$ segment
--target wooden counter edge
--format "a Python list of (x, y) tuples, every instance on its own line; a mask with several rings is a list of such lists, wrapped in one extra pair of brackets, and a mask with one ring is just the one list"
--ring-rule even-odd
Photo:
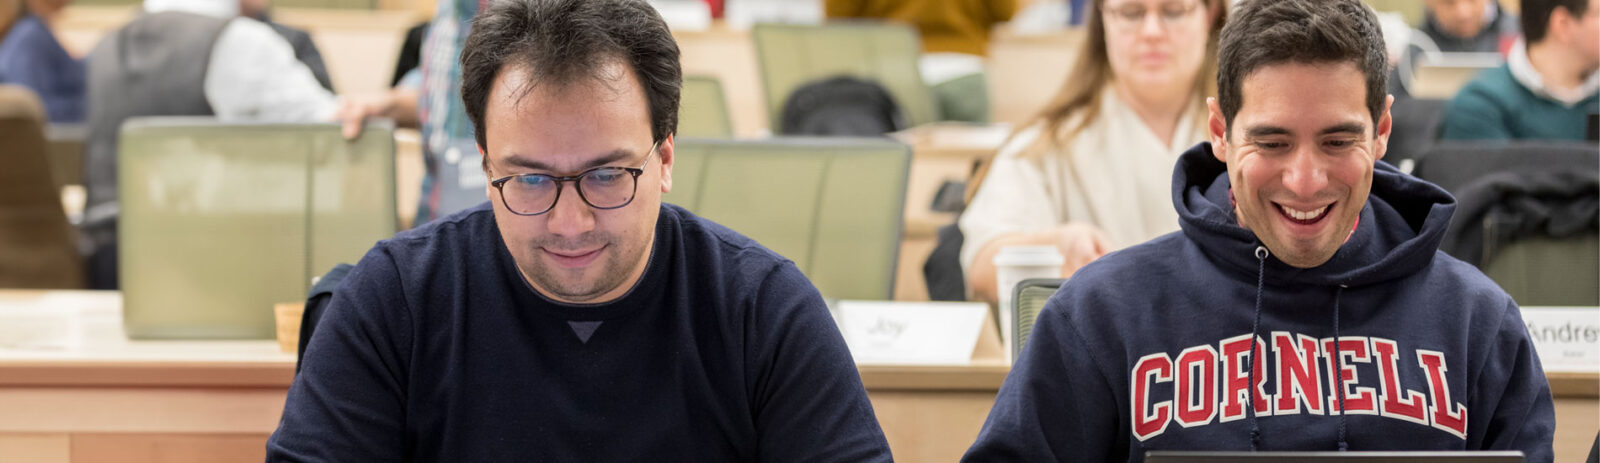
[(172, 362), (88, 361), (57, 362), (45, 361), (26, 361), (22, 362), (0, 362), (0, 387), (40, 387), (44, 386), (101, 387), (147, 386), (176, 387), (288, 387), (293, 379), (295, 365), (291, 362), (246, 362), (224, 361)]
[(980, 390), (985, 391), (998, 391), (1009, 370), (1008, 366), (996, 363), (986, 364), (941, 366), (901, 365), (869, 365), (857, 366), (865, 388), (872, 391), (889, 390), (958, 391)]
[[(227, 361), (205, 362), (88, 362), (14, 361), (0, 363), (0, 387), (72, 386), (77, 387), (110, 386), (246, 387), (288, 387), (293, 380), (293, 362), (237, 362)], [(986, 362), (971, 365), (935, 366), (909, 365), (866, 365), (857, 367), (864, 386), (870, 390), (969, 391), (975, 390), (998, 391), (1009, 371), (1009, 366)], [(1557, 398), (1600, 398), (1600, 373), (1551, 372), (1547, 374), (1552, 395)]]
[(1600, 398), (1600, 373), (1588, 372), (1547, 372), (1546, 375), (1553, 398)]

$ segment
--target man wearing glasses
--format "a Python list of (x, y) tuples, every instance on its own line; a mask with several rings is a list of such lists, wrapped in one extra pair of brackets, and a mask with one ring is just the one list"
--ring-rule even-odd
[(282, 422), (268, 443), (268, 461), (889, 461), (889, 450), (846, 347), (818, 293), (792, 263), (748, 239), (660, 200), (671, 184), (680, 72), (677, 46), (659, 16), (642, 0), (502, 0), (476, 18), (462, 55), (463, 97), (483, 157), (489, 202), (379, 243), (346, 278), (310, 341), (302, 368), (289, 393)]

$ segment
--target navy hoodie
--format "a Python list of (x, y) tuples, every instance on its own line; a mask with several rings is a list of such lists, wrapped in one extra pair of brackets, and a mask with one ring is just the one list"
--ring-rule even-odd
[(267, 461), (364, 462), (411, 461), (481, 462), (724, 461), (889, 461), (889, 450), (847, 348), (819, 294), (792, 262), (725, 228), (666, 203), (661, 206), (650, 263), (637, 285), (615, 302), (589, 305), (559, 304), (540, 296), (521, 276), (498, 231), (490, 208), (483, 204), (381, 242), (347, 275), (310, 340), (302, 368), (289, 392), (281, 424), (267, 444)]
[(1377, 162), (1371, 194), (1352, 237), (1323, 266), (1297, 269), (1274, 258), (1252, 232), (1236, 224), (1225, 165), (1214, 158), (1209, 143), (1202, 143), (1181, 155), (1174, 173), (1173, 196), (1182, 230), (1103, 257), (1081, 269), (1048, 301), (966, 461), (1142, 461), (1148, 450), (1521, 450), (1531, 462), (1551, 461), (1554, 418), (1549, 388), (1515, 302), (1478, 270), (1437, 250), (1455, 205), (1444, 190)]

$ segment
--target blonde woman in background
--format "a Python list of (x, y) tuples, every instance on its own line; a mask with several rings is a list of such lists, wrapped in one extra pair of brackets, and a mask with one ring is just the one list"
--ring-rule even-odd
[(1173, 164), (1181, 151), (1205, 139), (1206, 97), (1215, 94), (1216, 38), (1226, 18), (1225, 0), (1096, 0), (1089, 9), (1085, 42), (1072, 72), (1056, 97), (999, 151), (958, 224), (965, 238), (960, 260), (974, 299), (996, 301), (996, 272), (992, 260), (1002, 247), (1020, 245), (1054, 245), (1067, 258), (1061, 272), (1065, 276), (1105, 253), (1179, 229), (1170, 194)]

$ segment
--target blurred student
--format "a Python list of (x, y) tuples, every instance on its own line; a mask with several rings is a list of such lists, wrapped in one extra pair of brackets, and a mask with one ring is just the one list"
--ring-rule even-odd
[(1425, 5), (1425, 20), (1417, 29), (1434, 45), (1432, 51), (1447, 52), (1497, 52), (1508, 50), (1520, 33), (1517, 23), (1518, 18), (1503, 10), (1495, 0), (1426, 0)]
[(273, 30), (289, 42), (294, 52), (295, 58), (305, 64), (311, 71), (321, 86), (331, 92), (334, 88), (322, 56), (308, 32), (303, 30), (275, 22), (271, 17), (271, 0), (240, 0), (239, 4), (241, 16), (252, 18), (271, 26)]
[(21, 85), (36, 93), (44, 105), (49, 121), (53, 123), (81, 123), (85, 116), (85, 64), (70, 55), (55, 38), (48, 26), (49, 20), (67, 5), (67, 0), (0, 0), (0, 83)]
[(1504, 65), (1480, 74), (1454, 97), (1442, 123), (1442, 138), (1459, 140), (1482, 139), (1513, 139), (1584, 140), (1592, 115), (1600, 111), (1600, 42), (1600, 0), (1523, 0), (1521, 6), (1524, 39), (1514, 45)]
[(1517, 17), (1503, 10), (1496, 0), (1426, 0), (1424, 21), (1410, 35), (1409, 43), (1396, 61), (1398, 65), (1391, 77), (1390, 91), (1398, 98), (1409, 97), (1409, 86), (1417, 65), (1424, 55), (1439, 53), (1507, 53), (1520, 35)]
[(254, 19), (240, 16), (239, 0), (146, 0), (142, 13), (128, 24), (109, 33), (88, 56), (88, 137), (85, 160), (87, 203), (82, 231), (91, 246), (88, 262), (90, 286), (97, 289), (117, 289), (117, 160), (118, 132), (124, 120), (142, 116), (214, 116), (223, 121), (344, 121), (346, 136), (353, 136), (363, 115), (380, 113), (357, 100), (339, 99), (320, 84), (307, 66), (296, 58), (291, 44), (269, 26)]
[(1204, 140), (1205, 97), (1215, 94), (1215, 39), (1226, 18), (1225, 2), (1218, 0), (1103, 0), (1090, 5), (1086, 38), (1074, 69), (1054, 100), (998, 152), (959, 223), (965, 239), (960, 258), (973, 299), (996, 301), (996, 272), (992, 260), (1002, 247), (1018, 245), (1054, 245), (1065, 257), (1064, 276), (1107, 252), (1141, 242), (1178, 229), (1177, 216), (1168, 202), (1172, 165), (1184, 149)]

